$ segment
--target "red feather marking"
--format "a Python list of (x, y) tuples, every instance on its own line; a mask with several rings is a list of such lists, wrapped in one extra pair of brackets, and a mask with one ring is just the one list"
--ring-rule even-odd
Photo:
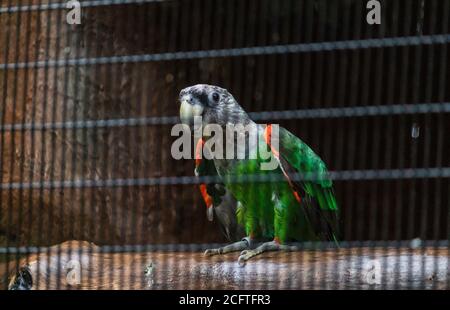
[(197, 168), (201, 163), (202, 159), (202, 151), (204, 144), (205, 143), (203, 139), (199, 139), (199, 140), (196, 146), (195, 157), (195, 164)]
[[(195, 163), (197, 169), (200, 165), (202, 161), (202, 151), (204, 144), (205, 143), (203, 139), (199, 139), (199, 140), (196, 146), (195, 155)], [(207, 194), (207, 189), (206, 184), (202, 183), (201, 185), (200, 183), (200, 191), (207, 208), (211, 207), (213, 203), (213, 200), (211, 196)]]
[(200, 191), (203, 198), (207, 207), (208, 208), (212, 206), (213, 202), (212, 197), (208, 195), (207, 191), (206, 184), (202, 183), (201, 185), (200, 183)]
[(299, 194), (297, 193), (299, 192), (293, 191), (293, 193), (296, 199), (300, 204), (301, 202), (301, 198)]
[[(270, 148), (272, 152), (279, 161), (280, 154), (271, 144), (272, 129), (272, 125), (268, 124), (265, 129), (264, 136), (265, 141)], [(297, 191), (294, 190), (294, 186), (289, 176), (285, 171), (281, 165), (280, 167), (290, 186), (292, 190), (293, 194), (295, 198), (299, 203), (301, 202), (301, 198)]]
[(264, 134), (264, 137), (265, 141), (270, 148), (271, 150), (277, 158), (279, 157), (279, 153), (271, 144), (272, 129), (272, 125), (270, 124), (269, 123), (266, 127)]

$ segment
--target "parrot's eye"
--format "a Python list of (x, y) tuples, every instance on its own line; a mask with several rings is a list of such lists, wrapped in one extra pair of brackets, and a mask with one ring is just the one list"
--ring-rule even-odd
[(218, 102), (220, 98), (220, 95), (216, 92), (215, 91), (212, 95), (212, 99), (216, 102)]

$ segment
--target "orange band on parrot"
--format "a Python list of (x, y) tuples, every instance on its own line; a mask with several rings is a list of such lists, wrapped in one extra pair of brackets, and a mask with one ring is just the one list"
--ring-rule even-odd
[(264, 138), (266, 143), (270, 148), (272, 152), (273, 152), (276, 157), (279, 157), (279, 153), (271, 144), (272, 129), (272, 125), (270, 124), (269, 123), (266, 127), (264, 134)]
[(212, 206), (213, 200), (212, 202), (212, 197), (208, 195), (207, 191), (206, 184), (200, 184), (200, 191), (203, 198), (207, 207), (208, 208)]
[[(203, 139), (199, 139), (199, 140), (196, 146), (195, 155), (195, 164), (197, 168), (201, 164), (202, 158), (202, 150), (204, 143), (205, 143)], [(200, 191), (207, 208), (211, 207), (213, 203), (212, 197), (207, 193), (207, 189), (206, 184), (202, 183), (201, 185), (200, 183)]]
[(205, 143), (203, 139), (199, 139), (199, 140), (196, 146), (195, 157), (195, 162), (197, 168), (200, 164), (202, 160), (202, 151), (204, 143)]
[[(264, 138), (266, 143), (270, 148), (272, 152), (278, 160), (280, 156), (280, 155), (278, 151), (271, 144), (272, 129), (272, 125), (268, 124), (266, 127), (264, 134)], [(292, 190), (293, 194), (295, 198), (299, 203), (301, 202), (301, 198), (297, 191), (294, 190), (294, 187), (292, 182), (288, 175), (282, 167), (280, 167), (290, 186)]]
[(293, 191), (293, 193), (296, 199), (299, 203), (301, 202), (301, 198), (299, 194), (295, 191)]

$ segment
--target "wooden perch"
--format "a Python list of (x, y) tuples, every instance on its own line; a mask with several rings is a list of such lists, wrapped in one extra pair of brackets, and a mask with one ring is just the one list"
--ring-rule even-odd
[[(249, 261), (244, 267), (240, 267), (237, 262), (238, 252), (220, 256), (206, 257), (201, 252), (157, 252), (135, 253), (100, 253), (98, 247), (91, 243), (79, 241), (71, 241), (50, 248), (39, 255), (33, 254), (20, 260), (19, 265), (22, 279), (27, 272), (32, 277), (30, 289), (206, 289), (373, 289), (390, 288), (409, 289), (414, 288), (437, 289), (448, 289), (450, 280), (449, 269), (449, 252), (447, 248), (422, 248), (418, 249), (398, 248), (364, 248), (334, 249), (285, 253), (276, 252), (268, 253)], [(9, 282), (11, 287), (18, 283), (18, 276), (13, 267)]]

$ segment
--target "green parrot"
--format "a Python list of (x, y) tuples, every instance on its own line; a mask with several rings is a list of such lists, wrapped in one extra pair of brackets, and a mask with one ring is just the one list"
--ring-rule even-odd
[[(294, 251), (300, 248), (290, 243), (297, 241), (317, 241), (324, 240), (338, 242), (338, 216), (339, 210), (325, 163), (304, 142), (287, 130), (274, 124), (256, 124), (227, 90), (216, 86), (199, 84), (183, 89), (179, 94), (181, 122), (194, 130), (194, 136), (199, 137), (195, 153), (195, 176), (214, 176), (214, 183), (200, 184), (200, 190), (207, 206), (207, 213), (210, 220), (216, 215), (225, 235), (232, 243), (223, 247), (206, 250), (205, 255), (213, 255), (241, 251), (238, 261), (241, 265), (251, 258), (267, 251)], [(244, 129), (233, 131), (232, 137), (212, 142), (212, 130), (205, 130), (210, 125), (215, 126), (214, 134), (218, 128), (229, 134), (229, 127)], [(217, 141), (223, 142), (222, 149), (231, 150), (226, 157), (218, 151)], [(268, 177), (259, 181), (244, 181), (246, 176)], [(297, 177), (308, 173), (314, 176), (309, 178)], [(260, 241), (264, 242), (255, 248), (253, 244)]]

